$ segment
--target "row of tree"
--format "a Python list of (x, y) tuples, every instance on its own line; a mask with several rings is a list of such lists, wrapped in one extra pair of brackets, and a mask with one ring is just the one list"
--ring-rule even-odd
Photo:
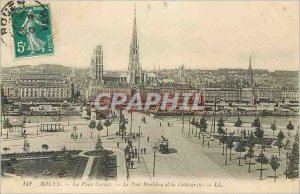
[[(256, 162), (260, 164), (260, 179), (262, 179), (263, 165), (266, 164), (270, 164), (271, 167), (275, 174), (274, 179), (275, 182), (277, 177), (276, 172), (280, 165), (280, 157), (281, 149), (290, 147), (290, 142), (288, 139), (284, 144), (283, 141), (285, 137), (284, 133), (280, 130), (277, 136), (277, 139), (274, 145), (278, 147), (278, 155), (272, 155), (269, 159), (265, 156), (264, 152), (265, 150), (264, 131), (261, 125), (260, 119), (257, 117), (253, 122), (251, 126), (255, 127), (255, 131), (250, 133), (248, 130), (248, 135), (245, 140), (241, 139), (236, 140), (237, 144), (235, 151), (239, 153), (238, 161), (239, 160), (238, 166), (241, 166), (241, 159), (249, 159), (248, 164), (248, 172), (251, 172), (251, 165), (253, 165), (252, 160), (256, 157)], [(287, 162), (286, 166), (287, 166), (285, 173), (287, 178), (294, 178), (298, 177), (299, 173), (299, 167), (298, 169), (299, 159), (298, 147), (299, 143), (299, 136), (298, 132), (297, 132), (291, 153), (288, 153), (286, 158)], [(227, 149), (231, 150), (230, 151), (229, 160), (232, 160), (231, 152), (234, 147), (234, 133), (227, 133), (227, 129), (225, 129), (225, 124), (222, 116), (218, 121), (217, 125), (218, 129), (217, 133), (219, 134), (219, 143), (223, 145), (223, 150), (222, 155), (225, 155), (225, 165), (227, 165)], [(201, 131), (203, 134), (203, 138), (202, 145), (204, 142), (204, 132), (206, 132), (207, 127), (206, 120), (203, 115), (199, 122), (195, 121), (195, 117), (191, 122), (191, 126), (196, 127), (196, 135), (197, 133), (197, 128), (199, 128), (199, 139)], [(254, 151), (255, 144), (259, 144), (261, 148), (260, 154), (257, 156), (255, 156)], [(240, 117), (235, 123), (235, 127), (241, 127), (243, 123)], [(276, 120), (271, 124), (271, 128), (273, 131), (273, 136), (276, 129)], [(294, 127), (290, 121), (286, 128), (290, 131), (294, 129)], [(243, 158), (241, 153), (247, 151)], [(287, 134), (290, 136), (290, 133)], [(245, 148), (248, 147), (248, 150)]]
[[(103, 125), (101, 121), (98, 122), (98, 125), (95, 120), (92, 119), (89, 124), (89, 128), (91, 129), (91, 138), (93, 138), (93, 129), (96, 128), (98, 132), (98, 136), (100, 136), (100, 131), (104, 129)], [(111, 122), (108, 118), (107, 120), (105, 120), (104, 124), (105, 128), (106, 126), (107, 132), (106, 136), (108, 136), (108, 127), (111, 126), (112, 123)]]

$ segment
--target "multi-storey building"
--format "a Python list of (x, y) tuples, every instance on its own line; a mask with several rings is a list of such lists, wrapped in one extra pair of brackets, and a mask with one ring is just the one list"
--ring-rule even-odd
[(61, 102), (65, 101), (69, 99), (71, 95), (71, 86), (62, 75), (58, 74), (38, 73), (26, 73), (21, 75), (16, 81), (13, 98), (17, 98), (21, 101), (34, 102)]

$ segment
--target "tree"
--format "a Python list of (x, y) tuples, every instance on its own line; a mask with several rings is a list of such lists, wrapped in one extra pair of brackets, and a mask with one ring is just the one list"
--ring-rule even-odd
[(206, 120), (204, 115), (202, 115), (202, 119), (201, 117), (199, 127), (200, 128), (199, 135), (199, 139), (200, 137), (200, 130), (203, 134), (202, 146), (203, 144), (204, 146), (204, 133), (205, 133), (207, 129), (207, 125), (206, 121), (208, 120)]
[(286, 127), (290, 132), (288, 133), (289, 137), (291, 135), (291, 131), (294, 130), (294, 127), (292, 123), (291, 122), (290, 120), (289, 123)]
[(75, 92), (74, 85), (72, 82), (71, 87), (71, 99), (70, 99), (73, 104), (75, 101)]
[(261, 127), (260, 119), (257, 117), (252, 124), (252, 127), (259, 128)]
[(229, 160), (232, 160), (232, 148), (234, 147), (233, 142), (233, 138), (231, 137), (229, 137), (226, 144), (227, 147), (230, 151), (230, 156)]
[(103, 148), (102, 143), (103, 143), (99, 136), (98, 137), (95, 147), (96, 150), (103, 150)]
[(44, 151), (45, 149), (46, 153), (47, 151), (49, 148), (50, 147), (46, 144), (42, 144), (42, 146), (41, 146)]
[(99, 121), (96, 128), (98, 132), (98, 137), (100, 135), (100, 131), (103, 129), (103, 125), (102, 125), (101, 121)]
[(239, 116), (237, 120), (234, 125), (234, 126), (238, 128), (238, 135), (239, 133), (239, 127), (242, 127), (243, 122), (242, 121), (240, 117)]
[(260, 126), (258, 129), (258, 126), (255, 130), (254, 134), (259, 140), (261, 147), (263, 147), (263, 139), (264, 135), (264, 131)]
[(269, 159), (269, 163), (271, 167), (274, 172), (274, 182), (276, 182), (276, 178), (277, 178), (276, 174), (276, 170), (279, 168), (280, 164), (279, 159), (276, 155), (272, 155), (270, 161)]
[(107, 132), (106, 136), (108, 136), (108, 127), (111, 126), (111, 123), (109, 119), (108, 119), (104, 122), (104, 126), (107, 128)]
[(246, 151), (246, 149), (244, 143), (245, 142), (239, 142), (237, 145), (236, 149), (235, 150), (235, 151), (240, 153), (238, 160), (239, 158), (239, 164), (237, 165), (241, 166), (241, 165), (240, 161), (242, 157), (241, 158), (241, 153)]
[(217, 125), (218, 127), (217, 132), (220, 136), (220, 139), (219, 144), (222, 143), (221, 140), (222, 136), (221, 138), (222, 134), (226, 133), (225, 132), (223, 128), (224, 127), (225, 127), (224, 121), (222, 117), (218, 120)]
[(299, 146), (299, 130), (297, 130), (295, 137), (295, 141)]
[(4, 147), (3, 150), (4, 151), (7, 153), (10, 149), (9, 147)]
[(78, 89), (74, 95), (74, 101), (77, 103), (79, 101), (80, 97), (80, 92)]
[(291, 153), (286, 156), (288, 156), (287, 171), (285, 173), (287, 177), (287, 178), (292, 179), (299, 177), (299, 146), (297, 142), (294, 142), (293, 147)]
[(280, 158), (281, 150), (284, 146), (284, 145), (282, 141), (283, 140), (278, 140), (278, 144), (277, 145), (279, 153), (279, 160)]
[(256, 162), (257, 162), (261, 164), (260, 171), (260, 178), (262, 181), (262, 175), (263, 167), (262, 169), (263, 165), (264, 164), (268, 164), (268, 160), (264, 154), (263, 151), (259, 154), (259, 155), (257, 159), (256, 158)]
[(273, 120), (275, 121), (271, 124), (270, 128), (271, 128), (273, 132), (273, 136), (274, 136), (274, 132), (275, 132), (277, 128), (276, 124), (276, 120)]
[[(218, 120), (217, 124), (218, 128), (218, 132), (220, 128), (220, 130), (221, 132), (224, 126), (225, 128), (225, 124), (223, 118), (222, 117)], [(220, 134), (219, 131), (218, 133)]]
[(254, 147), (255, 143), (255, 138), (253, 134), (253, 132), (251, 132), (251, 133), (247, 139), (247, 145), (250, 149), (250, 147)]
[(249, 147), (248, 151), (245, 155), (244, 157), (247, 159), (248, 157), (249, 159), (249, 163), (248, 170), (249, 174), (251, 171), (251, 167), (252, 163), (251, 162), (252, 158), (256, 157), (254, 155), (254, 148), (253, 150), (254, 146), (250, 146), (252, 147)]
[(89, 124), (89, 128), (91, 129), (91, 139), (92, 137), (92, 132), (95, 127), (96, 129), (96, 121), (92, 119)]
[(281, 141), (285, 138), (285, 137), (284, 133), (280, 130), (277, 136), (278, 140)]
[(8, 102), (7, 96), (5, 96), (3, 86), (2, 88), (2, 83), (1, 86), (1, 104), (2, 106), (9, 103)]

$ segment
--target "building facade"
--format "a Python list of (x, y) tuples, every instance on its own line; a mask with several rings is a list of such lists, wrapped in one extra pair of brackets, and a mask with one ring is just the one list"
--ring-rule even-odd
[(71, 96), (71, 86), (62, 75), (58, 74), (36, 73), (27, 73), (25, 74), (21, 74), (19, 78), (16, 81), (13, 98), (16, 98), (23, 102), (31, 102), (35, 103), (40, 102), (62, 102), (68, 100)]

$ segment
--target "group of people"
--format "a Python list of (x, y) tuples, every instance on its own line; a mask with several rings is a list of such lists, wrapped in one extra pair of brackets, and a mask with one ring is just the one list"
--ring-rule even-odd
[[(71, 139), (77, 139), (78, 138), (78, 134), (71, 133)], [(82, 133), (79, 134), (80, 138), (81, 140), (82, 138)]]

